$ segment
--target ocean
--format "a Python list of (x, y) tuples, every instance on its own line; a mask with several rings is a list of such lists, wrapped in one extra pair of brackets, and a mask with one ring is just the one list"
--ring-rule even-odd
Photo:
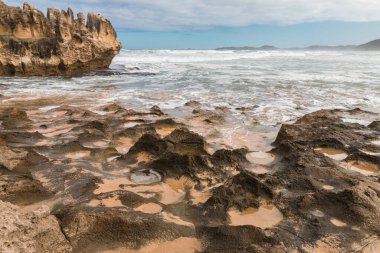
[[(82, 96), (89, 99), (93, 98), (94, 102), (100, 104), (116, 101), (132, 109), (150, 108), (155, 105), (168, 112), (173, 112), (188, 101), (199, 101), (205, 108), (226, 107), (234, 113), (244, 122), (249, 118), (258, 124), (267, 125), (278, 125), (282, 123), (290, 122), (307, 113), (321, 109), (336, 108), (352, 109), (357, 108), (378, 112), (380, 108), (380, 52), (334, 51), (246, 51), (190, 50), (123, 50), (114, 60), (109, 70), (75, 77), (18, 77), (0, 78), (0, 93), (4, 95), (22, 95), (31, 97), (56, 95), (65, 96)], [(242, 117), (241, 107), (250, 108)]]

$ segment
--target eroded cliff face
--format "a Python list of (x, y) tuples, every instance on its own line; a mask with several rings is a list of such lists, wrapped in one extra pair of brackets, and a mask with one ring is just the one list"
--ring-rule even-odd
[(8, 6), (0, 0), (0, 75), (4, 76), (21, 75), (69, 75), (108, 67), (115, 55), (119, 53), (122, 44), (116, 40), (117, 35), (109, 20), (106, 19), (98, 14), (89, 13), (87, 16), (87, 23), (84, 14), (78, 13), (76, 20), (71, 9), (65, 11), (52, 8), (48, 9), (46, 18), (43, 13), (29, 4), (25, 3), (22, 8)]

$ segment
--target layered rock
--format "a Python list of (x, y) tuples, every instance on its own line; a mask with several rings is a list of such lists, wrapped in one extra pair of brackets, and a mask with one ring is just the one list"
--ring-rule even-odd
[(86, 23), (85, 16), (79, 12), (75, 20), (73, 12), (70, 8), (66, 11), (50, 8), (49, 7), (46, 18), (43, 13), (29, 4), (25, 3), (22, 8), (8, 6), (0, 0), (0, 76), (27, 75), (69, 75), (99, 69), (107, 68), (110, 64), (114, 56), (118, 54), (121, 48), (121, 44), (116, 39), (117, 35), (110, 21), (98, 14), (88, 13)]

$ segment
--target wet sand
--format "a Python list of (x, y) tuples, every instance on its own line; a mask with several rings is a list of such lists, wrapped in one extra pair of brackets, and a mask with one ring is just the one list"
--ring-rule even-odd
[(231, 225), (235, 226), (252, 225), (263, 229), (272, 227), (279, 223), (283, 218), (282, 214), (275, 206), (271, 205), (267, 205), (259, 208), (260, 209), (253, 208), (249, 208), (240, 213), (237, 209), (233, 209), (228, 212), (231, 220)]
[(331, 148), (317, 148), (315, 150), (333, 159), (339, 161), (344, 160), (348, 156), (346, 152), (345, 151)]

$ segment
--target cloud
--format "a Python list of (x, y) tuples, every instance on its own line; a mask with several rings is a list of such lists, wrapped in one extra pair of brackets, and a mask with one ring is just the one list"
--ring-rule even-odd
[[(76, 11), (101, 13), (112, 21), (116, 27), (136, 30), (157, 31), (170, 31), (196, 29), (204, 29), (216, 27), (237, 27), (258, 24), (285, 25), (319, 21), (380, 21), (380, 0), (374, 0), (108, 0), (104, 1), (96, 0), (70, 0), (66, 1), (30, 0), (30, 3), (40, 8), (55, 7), (66, 9), (69, 5)], [(11, 5), (21, 4), (21, 0), (13, 0)], [(5, 0), (9, 5), (11, 0)]]

